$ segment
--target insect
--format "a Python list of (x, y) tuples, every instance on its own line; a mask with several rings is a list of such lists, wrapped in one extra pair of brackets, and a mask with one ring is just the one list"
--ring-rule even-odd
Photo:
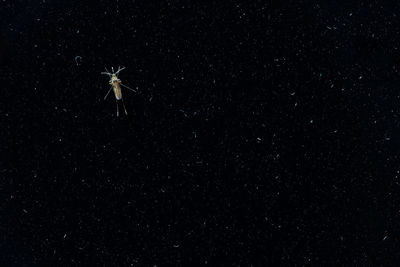
[(137, 91), (123, 84), (122, 83), (120, 79), (118, 77), (119, 72), (125, 69), (125, 67), (120, 68), (119, 66), (118, 69), (115, 73), (113, 68), (112, 66), (112, 73), (109, 72), (106, 67), (106, 72), (101, 72), (101, 74), (105, 74), (109, 76), (110, 78), (109, 83), (111, 87), (104, 98), (104, 101), (112, 90), (114, 91), (115, 99), (116, 99), (117, 111), (117, 118), (119, 115), (119, 108), (118, 104), (120, 100), (124, 109), (125, 114), (127, 115), (127, 110), (126, 110), (122, 96), (121, 86), (130, 90), (134, 92), (138, 92)]

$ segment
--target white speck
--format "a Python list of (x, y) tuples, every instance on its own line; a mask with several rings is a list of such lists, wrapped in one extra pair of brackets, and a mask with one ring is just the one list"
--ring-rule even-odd
[(390, 137), (386, 137), (385, 140), (389, 141), (390, 139)]
[(25, 213), (29, 213), (28, 212), (26, 209), (23, 209), (24, 214)]
[(310, 120), (310, 124), (314, 123), (313, 122), (313, 120)]
[(64, 234), (63, 238), (65, 239), (67, 235), (68, 234)]
[(296, 93), (297, 92), (292, 92), (291, 94), (293, 97)]
[(259, 137), (257, 137), (257, 142), (260, 143), (262, 139)]
[(353, 14), (354, 13), (350, 13), (349, 16), (352, 16)]
[(79, 34), (80, 30), (79, 29), (75, 32), (78, 34)]
[(363, 77), (364, 76), (359, 76), (358, 80), (359, 79), (360, 81)]
[(384, 236), (382, 240), (384, 241), (385, 240), (389, 237), (387, 236), (388, 235)]
[(177, 245), (173, 245), (174, 248), (179, 248), (180, 245), (179, 244)]
[(184, 110), (180, 109), (179, 111), (182, 113), (184, 113), (182, 114), (186, 117), (188, 117)]

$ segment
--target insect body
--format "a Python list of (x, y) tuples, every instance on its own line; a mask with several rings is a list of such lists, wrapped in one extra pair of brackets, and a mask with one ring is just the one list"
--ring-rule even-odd
[(124, 69), (126, 68), (122, 68), (118, 67), (118, 69), (115, 73), (113, 68), (112, 66), (112, 73), (110, 73), (106, 68), (106, 72), (101, 72), (101, 74), (105, 74), (109, 76), (110, 78), (109, 85), (110, 83), (111, 87), (104, 98), (104, 101), (112, 90), (114, 91), (115, 99), (116, 99), (117, 111), (117, 116), (119, 116), (119, 111), (118, 102), (121, 101), (126, 115), (127, 115), (127, 113), (123, 100), (122, 95), (121, 86), (130, 90), (134, 92), (136, 92), (137, 91), (133, 89), (128, 87), (121, 83), (121, 80), (117, 77), (118, 73)]

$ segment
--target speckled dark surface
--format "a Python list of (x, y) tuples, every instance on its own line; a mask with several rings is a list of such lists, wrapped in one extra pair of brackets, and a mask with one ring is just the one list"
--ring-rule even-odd
[[(270, 265), (293, 266), (391, 266), (400, 260), (399, 113), (400, 5), (394, 2), (381, 4), (376, 1), (338, 4), (331, 1), (290, 1), (255, 1), (251, 4), (229, 1), (207, 4), (167, 1), (5, 1), (0, 2), (1, 33), (0, 52), (0, 198), (0, 266), (263, 266)], [(109, 87), (107, 77), (99, 74), (105, 67), (126, 66), (119, 77), (128, 86), (139, 89), (139, 93), (123, 92), (129, 115), (116, 118), (114, 96), (102, 101)]]

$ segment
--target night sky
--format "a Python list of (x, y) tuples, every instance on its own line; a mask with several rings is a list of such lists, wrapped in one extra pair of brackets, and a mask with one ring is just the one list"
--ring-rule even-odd
[[(391, 266), (400, 261), (400, 4), (393, 1), (313, 1), (216, 1), (212, 3), (197, 1), (112, 1), (2, 0), (0, 7), (0, 266), (344, 266)], [(99, 73), (119, 66), (127, 67), (118, 75), (123, 84), (138, 90), (137, 94), (122, 88), (128, 116), (120, 108), (120, 116), (116, 117), (116, 102), (113, 93), (103, 100), (110, 87), (107, 76)]]

